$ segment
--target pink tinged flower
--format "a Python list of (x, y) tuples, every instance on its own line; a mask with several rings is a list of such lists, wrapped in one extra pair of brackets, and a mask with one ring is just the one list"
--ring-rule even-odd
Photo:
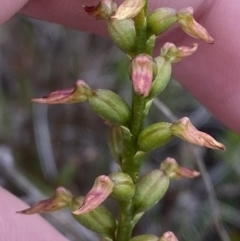
[(44, 200), (38, 202), (31, 207), (27, 209), (20, 211), (16, 212), (18, 213), (23, 214), (32, 214), (44, 212), (50, 212), (58, 210), (66, 207), (69, 206), (72, 201), (73, 196), (72, 195), (69, 191), (62, 187), (58, 187), (56, 190), (56, 193), (54, 197)]
[(188, 117), (183, 117), (171, 125), (170, 129), (174, 135), (180, 138), (193, 144), (219, 150), (225, 150), (225, 146), (221, 143), (218, 142), (213, 138), (209, 135), (196, 129), (191, 122)]
[(86, 196), (83, 201), (83, 203), (81, 207), (72, 213), (78, 215), (90, 212), (91, 211), (98, 207), (111, 193), (113, 189), (114, 185), (110, 178), (108, 176), (102, 175), (97, 178), (96, 179), (94, 184), (92, 188)]
[(111, 0), (101, 0), (97, 6), (87, 6), (83, 5), (84, 10), (91, 16), (93, 16), (97, 18), (98, 19), (107, 19), (115, 12), (117, 7), (115, 3)]
[(195, 38), (197, 38), (207, 42), (208, 43), (212, 44), (214, 43), (214, 39), (212, 38), (204, 27), (194, 20), (193, 13), (194, 12), (193, 8), (189, 7), (188, 8), (180, 10), (178, 13), (178, 22), (182, 29), (189, 35)]
[(35, 102), (43, 104), (68, 104), (73, 103), (82, 102), (86, 101), (91, 94), (91, 91), (89, 87), (84, 81), (80, 80), (78, 80), (74, 86), (74, 87), (66, 89), (61, 90), (57, 90), (41, 98), (33, 98), (32, 101)]
[(174, 234), (175, 233), (173, 233), (169, 231), (167, 232), (166, 232), (160, 237), (159, 241), (178, 241), (178, 240)]
[(188, 169), (189, 168), (179, 166), (175, 159), (173, 158), (168, 157), (161, 163), (160, 168), (168, 177), (172, 179), (189, 178), (194, 178), (200, 175), (200, 173), (196, 171)]
[(164, 44), (161, 50), (161, 51), (160, 55), (164, 57), (166, 60), (171, 62), (172, 63), (176, 63), (182, 60), (182, 58), (187, 57), (191, 55), (197, 50), (198, 46), (198, 44), (194, 43), (192, 46), (192, 47), (185, 46), (177, 47), (172, 43), (167, 42), (167, 43)]
[(117, 20), (122, 20), (126, 19), (133, 18), (138, 15), (145, 5), (146, 4), (146, 0), (125, 0), (117, 9), (117, 10), (114, 16), (111, 17)]
[(149, 55), (145, 54), (141, 54), (133, 58), (131, 65), (132, 75), (132, 77), (131, 75), (134, 90), (137, 94), (146, 97), (148, 96), (151, 89), (151, 87), (153, 79), (153, 73), (156, 65), (154, 61)]

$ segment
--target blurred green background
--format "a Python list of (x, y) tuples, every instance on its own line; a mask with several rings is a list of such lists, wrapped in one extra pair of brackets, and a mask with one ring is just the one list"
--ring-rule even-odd
[[(91, 111), (87, 104), (82, 104), (47, 106), (31, 103), (30, 98), (39, 97), (57, 89), (72, 87), (77, 79), (82, 79), (93, 88), (104, 88), (113, 90), (130, 102), (131, 87), (128, 75), (128, 60), (110, 41), (102, 38), (68, 29), (62, 26), (20, 16), (16, 16), (0, 27), (0, 164), (0, 184), (25, 201), (31, 204), (47, 196), (52, 196), (56, 187), (61, 185), (69, 189), (76, 195), (85, 195), (92, 185), (96, 177), (102, 174), (106, 175), (117, 169), (108, 149), (107, 142), (107, 125)], [(240, 241), (240, 137), (226, 128), (220, 123), (184, 89), (176, 81), (171, 80), (169, 85), (152, 108), (146, 124), (149, 124), (164, 120), (169, 121), (163, 112), (162, 102), (179, 118), (187, 115), (197, 128), (208, 133), (218, 140), (226, 145), (227, 150), (223, 153), (202, 148), (196, 148), (177, 139), (150, 154), (142, 169), (143, 173), (158, 167), (162, 160), (169, 156), (174, 158), (182, 165), (196, 170), (206, 167), (207, 171), (201, 176), (193, 180), (187, 180), (173, 181), (166, 195), (154, 208), (145, 214), (136, 228), (134, 234), (152, 233), (160, 236), (164, 232), (170, 230), (174, 232), (180, 241), (211, 241), (225, 240), (220, 237), (226, 231), (232, 241)], [(98, 238), (76, 223), (66, 211), (42, 215), (57, 228), (70, 240), (94, 241)], [(110, 200), (105, 203), (117, 217), (115, 201)]]

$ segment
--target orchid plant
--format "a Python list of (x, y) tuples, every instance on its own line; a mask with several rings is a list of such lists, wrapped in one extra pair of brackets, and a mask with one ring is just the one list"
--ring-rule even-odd
[[(163, 197), (167, 190), (171, 179), (192, 178), (199, 176), (199, 172), (179, 166), (174, 158), (169, 157), (162, 161), (159, 167), (140, 177), (140, 170), (146, 156), (150, 152), (166, 144), (175, 136), (199, 146), (203, 146), (214, 149), (224, 150), (224, 145), (218, 142), (207, 134), (197, 130), (186, 116), (173, 123), (159, 122), (146, 127), (144, 123), (154, 99), (164, 90), (171, 77), (172, 65), (193, 54), (197, 49), (198, 45), (194, 44), (190, 47), (184, 46), (178, 47), (171, 43), (165, 43), (162, 47), (160, 53), (157, 57), (152, 57), (156, 39), (176, 22), (186, 34), (211, 44), (215, 42), (205, 28), (195, 21), (191, 7), (177, 11), (171, 8), (165, 7), (148, 12), (148, 0), (125, 0), (118, 6), (113, 0), (101, 0), (97, 6), (84, 6), (85, 11), (91, 16), (106, 22), (109, 34), (113, 42), (130, 58), (129, 74), (132, 85), (132, 102), (131, 106), (117, 94), (110, 90), (102, 89), (92, 89), (82, 80), (78, 80), (72, 88), (55, 91), (44, 97), (31, 99), (35, 102), (46, 104), (68, 104), (82, 102), (88, 102), (93, 111), (104, 120), (109, 127), (108, 140), (109, 147), (118, 167), (118, 172), (97, 177), (92, 188), (86, 196), (74, 197), (71, 192), (62, 187), (57, 188), (56, 193), (52, 198), (41, 201), (29, 208), (17, 213), (30, 214), (54, 211), (68, 207), (74, 218), (82, 225), (99, 235), (103, 241), (177, 241), (176, 236), (170, 231), (165, 233), (160, 237), (149, 234), (132, 237), (132, 232), (139, 219)], [(119, 215), (117, 218), (102, 204), (109, 196), (119, 203)]]

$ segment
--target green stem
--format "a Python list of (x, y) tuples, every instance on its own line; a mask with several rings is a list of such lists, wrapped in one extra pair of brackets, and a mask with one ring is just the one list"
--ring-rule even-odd
[[(135, 155), (137, 152), (137, 143), (139, 135), (142, 130), (144, 126), (145, 115), (144, 112), (146, 104), (146, 99), (133, 91), (132, 110), (132, 116), (130, 124), (130, 129), (132, 136), (126, 153), (124, 153), (125, 159), (124, 163), (122, 165), (122, 171), (130, 175), (135, 183), (138, 179), (140, 168), (140, 161), (134, 162)], [(133, 207), (132, 200), (128, 202), (120, 202), (120, 214), (118, 222), (117, 234), (116, 241), (129, 241), (131, 237), (133, 227), (132, 224), (132, 211)], [(134, 19), (135, 26), (137, 39), (136, 40), (136, 46), (137, 54), (145, 53), (150, 50), (147, 50), (147, 27), (146, 20), (148, 0), (144, 8)]]
[(129, 202), (120, 202), (120, 216), (118, 222), (117, 234), (117, 238), (116, 241), (129, 241), (131, 237), (132, 229), (131, 220), (132, 222), (132, 205), (131, 201)]
[(145, 53), (146, 49), (147, 36), (146, 25), (146, 16), (145, 11), (143, 8), (142, 10), (134, 19), (135, 26), (137, 39), (136, 40), (136, 44), (137, 54), (144, 53)]
[(131, 128), (132, 138), (132, 144), (136, 149), (138, 137), (143, 128), (144, 124), (145, 114), (144, 116), (144, 111), (146, 103), (146, 101), (144, 97), (138, 95), (134, 92), (133, 91), (133, 95), (132, 114)]
[(136, 182), (138, 178), (139, 174), (140, 166), (141, 163), (137, 162), (134, 161), (134, 158), (137, 151), (138, 151), (137, 146), (138, 137), (144, 126), (145, 115), (144, 112), (146, 101), (144, 97), (137, 95), (133, 90), (133, 92), (132, 115), (130, 127), (131, 135), (132, 133), (131, 141), (128, 145), (127, 153), (123, 153), (126, 158), (124, 163), (123, 164), (122, 168), (123, 172), (124, 172), (131, 176), (134, 182)]

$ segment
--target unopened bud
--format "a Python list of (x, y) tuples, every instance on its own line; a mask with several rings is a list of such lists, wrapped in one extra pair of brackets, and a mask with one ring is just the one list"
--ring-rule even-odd
[(171, 125), (170, 129), (172, 132), (172, 134), (184, 140), (196, 145), (200, 146), (204, 146), (209, 148), (221, 150), (225, 150), (225, 146), (221, 143), (218, 142), (213, 138), (209, 135), (196, 129), (191, 122), (188, 117), (183, 117)]
[(114, 16), (111, 17), (117, 20), (121, 20), (133, 18), (138, 15), (146, 3), (146, 0), (125, 0), (118, 8)]
[(59, 210), (66, 207), (70, 205), (73, 197), (71, 193), (69, 191), (62, 187), (58, 187), (56, 190), (56, 193), (54, 197), (44, 200), (40, 201), (29, 208), (21, 211), (16, 212), (22, 214), (32, 214), (44, 212), (50, 212), (54, 211)]
[(154, 235), (146, 234), (147, 235), (142, 235), (134, 237), (135, 238), (130, 239), (130, 241), (159, 241), (159, 237), (158, 237)]
[(109, 129), (108, 141), (111, 153), (119, 164), (123, 163), (122, 162), (124, 152), (124, 148), (127, 147), (127, 148), (129, 147), (124, 145), (131, 143), (130, 142), (131, 138), (131, 134), (129, 129), (128, 128), (123, 126), (114, 125)]
[(82, 214), (87, 213), (98, 207), (110, 194), (112, 191), (114, 185), (113, 184), (113, 183), (108, 176), (107, 176), (101, 175), (103, 176), (99, 176), (95, 181), (94, 185), (84, 199), (82, 204), (78, 209), (73, 212), (73, 214), (79, 215)]
[(212, 44), (214, 43), (214, 39), (212, 38), (204, 27), (194, 20), (193, 13), (194, 12), (193, 8), (189, 7), (188, 8), (180, 10), (177, 15), (179, 24), (183, 30), (185, 32), (192, 37), (200, 39), (208, 43)]
[(174, 234), (172, 232), (168, 231), (169, 232), (166, 232), (162, 235), (158, 241), (178, 241), (178, 240)]
[[(77, 221), (82, 225), (88, 229), (92, 231), (101, 235), (106, 236), (112, 239), (113, 239), (115, 232), (116, 226), (116, 222), (113, 216), (108, 209), (103, 206), (100, 205), (95, 209), (87, 213), (86, 213), (79, 215), (72, 214), (76, 221)], [(83, 204), (83, 199), (84, 198), (81, 197), (74, 199), (71, 208), (72, 211), (77, 209), (77, 208)]]
[(159, 8), (152, 12), (152, 14), (151, 12), (147, 18), (147, 28), (149, 33), (153, 34), (158, 35), (164, 32), (176, 22), (178, 18), (177, 17), (177, 11), (171, 8), (163, 7), (164, 8)]
[(150, 100), (157, 96), (159, 94), (164, 90), (168, 83), (171, 77), (172, 68), (171, 63), (171, 62), (166, 60), (164, 57), (160, 56), (156, 58), (155, 57), (156, 64), (157, 62), (158, 71), (156, 76), (152, 84), (151, 90), (148, 99)]
[(161, 50), (161, 56), (163, 56), (166, 60), (171, 62), (172, 63), (176, 63), (182, 60), (182, 58), (186, 57), (191, 55), (197, 50), (198, 44), (194, 43), (192, 47), (185, 46), (177, 47), (172, 43), (165, 43)]
[(84, 10), (91, 16), (93, 16), (97, 18), (98, 19), (107, 19), (115, 12), (117, 7), (116, 3), (115, 3), (111, 0), (101, 0), (97, 6), (83, 6)]
[(82, 80), (78, 80), (74, 86), (74, 87), (68, 89), (58, 90), (55, 91), (41, 98), (35, 98), (31, 100), (34, 102), (35, 102), (43, 104), (69, 104), (74, 103), (87, 101), (89, 96), (91, 96), (91, 90), (89, 86), (83, 81)]
[(131, 113), (130, 108), (128, 105), (120, 96), (113, 92), (109, 90), (102, 89), (98, 89), (94, 91), (93, 90), (91, 98), (90, 96), (89, 99), (89, 103), (94, 112), (96, 113), (105, 120), (113, 124), (126, 125), (129, 120), (131, 116)]
[(132, 70), (131, 77), (132, 81), (134, 90), (137, 94), (141, 96), (146, 97), (148, 96), (151, 88), (154, 72), (156, 73), (157, 71), (157, 67), (155, 61), (149, 55), (145, 54), (140, 54), (133, 58), (131, 64), (131, 72)]
[(119, 21), (119, 20), (112, 19), (108, 21), (107, 20), (107, 25), (109, 34), (114, 43), (124, 52), (131, 56), (134, 56), (135, 52), (136, 36), (136, 31), (134, 23), (132, 19), (127, 19)]
[(192, 170), (189, 169), (184, 167), (180, 167), (174, 158), (167, 158), (161, 163), (160, 168), (169, 178), (174, 179), (179, 179), (184, 177), (185, 178), (194, 178), (200, 175), (200, 173), (196, 171)]
[(149, 152), (167, 143), (172, 139), (173, 135), (170, 129), (171, 123), (164, 122), (160, 122), (149, 126), (142, 131), (141, 132), (138, 139), (138, 146), (139, 150), (147, 152)]
[(169, 177), (164, 174), (161, 170), (157, 169), (150, 172), (143, 176), (136, 184), (136, 189), (133, 201), (134, 205), (134, 214), (140, 213), (146, 211), (152, 207), (163, 197), (167, 190), (169, 185)]
[(112, 197), (120, 201), (126, 201), (131, 200), (135, 192), (135, 186), (132, 179), (129, 175), (125, 173), (117, 172), (118, 173), (113, 173), (109, 175), (109, 177), (112, 181), (114, 184), (113, 191), (112, 189), (111, 197)]

